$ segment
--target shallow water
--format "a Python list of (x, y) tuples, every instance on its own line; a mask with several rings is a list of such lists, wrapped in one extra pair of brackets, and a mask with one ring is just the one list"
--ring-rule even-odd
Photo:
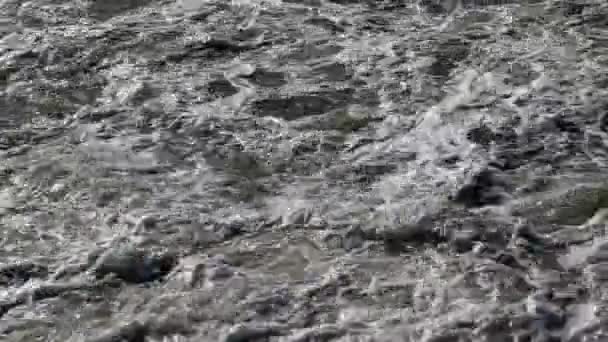
[(345, 0), (223, 1), (11, 1), (0, 1), (0, 335), (8, 341), (583, 341), (607, 339), (604, 244), (608, 189), (605, 182), (606, 148), (606, 4), (598, 1), (349, 1)]

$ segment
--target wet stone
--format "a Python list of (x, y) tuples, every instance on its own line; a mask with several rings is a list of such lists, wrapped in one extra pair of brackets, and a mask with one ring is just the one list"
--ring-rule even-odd
[(204, 22), (214, 13), (213, 10), (209, 10), (205, 9), (206, 10), (200, 10), (195, 12), (188, 16), (188, 19), (194, 22)]
[(320, 0), (283, 0), (283, 2), (288, 3), (303, 5), (314, 7), (321, 7), (322, 5), (322, 1)]
[[(118, 104), (125, 104), (138, 106), (149, 100), (158, 96), (160, 91), (147, 82), (125, 82), (125, 84), (115, 84), (108, 86), (107, 85), (103, 91), (106, 96), (112, 96)], [(90, 104), (97, 95), (90, 90), (90, 94), (84, 94), (84, 100), (88, 98)]]
[(369, 2), (366, 0), (328, 0), (328, 2), (343, 5), (348, 5), (364, 3)]
[(155, 0), (90, 0), (86, 9), (86, 13), (94, 19), (103, 20), (107, 20), (113, 17), (121, 15), (128, 11), (151, 4)]
[(566, 16), (578, 16), (583, 14), (583, 12), (587, 6), (579, 1), (571, 0), (566, 0), (561, 2), (561, 13)]
[(165, 336), (188, 336), (195, 333), (196, 329), (193, 325), (188, 311), (178, 310), (173, 308), (164, 313), (147, 319), (145, 323), (149, 328), (149, 336), (158, 339), (166, 339)]
[(263, 87), (274, 88), (284, 86), (287, 82), (284, 73), (280, 72), (276, 72), (258, 68), (250, 75), (245, 78), (249, 79), (253, 84)]
[(562, 114), (558, 114), (550, 118), (551, 123), (561, 132), (563, 132), (575, 135), (579, 135), (583, 133), (581, 128), (578, 123), (573, 120), (575, 118), (569, 118)]
[(599, 126), (600, 130), (606, 133), (608, 133), (608, 109), (603, 113), (601, 113), (599, 121)]
[(343, 32), (345, 31), (343, 27), (334, 21), (328, 18), (319, 16), (320, 17), (316, 17), (310, 18), (304, 21), (305, 25), (306, 24), (317, 26), (333, 32)]
[(524, 271), (526, 270), (526, 267), (522, 265), (522, 263), (519, 258), (510, 251), (505, 250), (501, 250), (493, 254), (491, 257), (496, 263), (510, 267), (512, 269), (518, 269)]
[(425, 11), (429, 14), (439, 15), (440, 14), (448, 14), (452, 12), (456, 9), (457, 1), (432, 0), (423, 0), (419, 3)]
[(313, 328), (308, 328), (302, 329), (292, 334), (285, 339), (286, 342), (295, 342), (318, 341), (330, 341), (335, 340), (339, 338), (345, 334), (344, 330), (338, 327), (331, 325), (323, 325)]
[(452, 154), (436, 161), (437, 164), (443, 167), (450, 168), (454, 168), (458, 166), (457, 164), (462, 161), (462, 159), (459, 155), (455, 154)]
[(370, 108), (370, 110), (382, 104), (382, 102), (378, 93), (377, 89), (371, 88), (364, 88), (362, 89), (358, 89), (356, 95), (357, 103), (363, 106)]
[(179, 264), (176, 268), (173, 279), (182, 285), (189, 287), (196, 287), (201, 284), (205, 277), (205, 272), (206, 264), (204, 259), (197, 257), (193, 256), (189, 256), (181, 259)]
[(188, 245), (186, 246), (201, 247), (209, 246), (226, 241), (237, 236), (243, 232), (240, 227), (233, 225), (211, 225), (194, 224), (186, 226), (180, 228), (179, 236), (176, 239), (178, 243)]
[(331, 250), (343, 248), (344, 246), (344, 239), (342, 235), (337, 233), (332, 233), (325, 236), (324, 235), (323, 241), (326, 247), (327, 248)]
[(378, 162), (379, 163), (368, 163), (356, 165), (351, 172), (357, 177), (357, 181), (365, 183), (371, 183), (376, 181), (385, 175), (390, 174), (397, 171), (398, 165), (393, 163), (387, 162), (382, 163)]
[(353, 109), (355, 110), (348, 109), (350, 110), (339, 111), (335, 112), (324, 125), (323, 123), (320, 128), (326, 130), (336, 130), (345, 133), (351, 133), (359, 130), (368, 126), (372, 119), (369, 114), (364, 111), (360, 109)]
[(388, 305), (394, 307), (398, 307), (411, 306), (413, 303), (413, 296), (416, 291), (413, 283), (404, 282), (390, 283), (380, 281), (372, 286), (368, 290), (368, 294), (371, 295), (377, 299), (385, 299)]
[(107, 331), (96, 337), (85, 340), (88, 342), (112, 342), (116, 341), (127, 342), (142, 342), (146, 340), (146, 336), (150, 333), (149, 327), (145, 324), (137, 321), (134, 321), (129, 323), (117, 326), (107, 330)]
[(225, 145), (220, 149), (211, 149), (211, 148), (204, 152), (204, 157), (207, 163), (212, 167), (218, 170), (221, 170), (231, 175), (253, 179), (266, 175), (268, 171), (267, 166), (258, 157), (255, 153), (246, 150), (239, 144), (235, 144), (231, 145)]
[(288, 305), (290, 304), (290, 295), (288, 291), (284, 288), (278, 288), (274, 289), (268, 294), (263, 294), (252, 299), (248, 301), (248, 306), (254, 311), (257, 316), (261, 316), (265, 319), (269, 319), (274, 314), (285, 309), (288, 309)]
[(592, 264), (606, 262), (608, 262), (608, 242), (604, 242), (602, 243), (598, 243), (594, 244), (592, 251), (590, 251), (590, 255), (586, 258), (586, 262)]
[(556, 303), (564, 307), (575, 304), (579, 301), (584, 301), (588, 298), (584, 298), (587, 296), (587, 289), (581, 284), (568, 284), (565, 288), (553, 289), (551, 291), (551, 300)]
[(216, 225), (214, 230), (219, 237), (223, 241), (230, 239), (239, 235), (245, 232), (243, 224), (236, 223), (232, 222), (234, 223), (229, 223)]
[(213, 38), (203, 42), (194, 42), (186, 44), (183, 49), (178, 51), (169, 53), (165, 58), (165, 62), (178, 63), (191, 59), (205, 61), (212, 59), (226, 58), (228, 56), (233, 56), (248, 50), (254, 49), (263, 43), (240, 43), (231, 39), (219, 38)]
[[(514, 0), (463, 0), (463, 6), (468, 7), (466, 8), (477, 7), (502, 6), (515, 3), (517, 2)], [(539, 2), (539, 0), (529, 0), (529, 3), (535, 3)]]
[(17, 204), (12, 194), (5, 190), (6, 191), (0, 191), (0, 215), (1, 215), (10, 211), (16, 208)]
[(494, 131), (496, 142), (502, 144), (513, 144), (517, 143), (519, 137), (517, 133), (513, 127), (517, 125), (519, 122), (514, 122), (500, 127)]
[(532, 294), (528, 299), (527, 303), (527, 307), (528, 311), (533, 313), (537, 315), (538, 323), (542, 324), (545, 328), (552, 329), (559, 328), (564, 325), (565, 319), (564, 314), (560, 308), (544, 298), (532, 298), (538, 296), (537, 294)]
[(271, 98), (255, 101), (252, 108), (255, 115), (260, 116), (270, 116), (284, 119), (289, 121), (298, 119), (303, 117), (324, 114), (344, 106), (350, 98), (349, 94), (338, 91), (333, 92), (320, 92), (316, 94), (296, 95), (288, 97), (276, 98)]
[(230, 266), (223, 264), (219, 264), (209, 267), (206, 272), (207, 280), (210, 281), (216, 281), (214, 282), (225, 280), (230, 278), (236, 273)]
[(226, 342), (248, 342), (269, 340), (271, 336), (276, 336), (281, 335), (281, 328), (277, 326), (265, 325), (240, 324), (232, 327), (228, 330), (224, 336), (221, 341)]
[(471, 180), (459, 190), (453, 198), (453, 201), (457, 203), (462, 204), (467, 207), (480, 207), (488, 205), (494, 205), (499, 204), (503, 201), (504, 197), (503, 193), (505, 184), (502, 180), (498, 179), (494, 172), (490, 169), (486, 169), (473, 176)]
[(462, 253), (472, 250), (474, 246), (476, 241), (479, 240), (480, 236), (479, 232), (474, 230), (468, 231), (460, 231), (452, 233), (450, 237), (450, 244), (457, 252)]
[[(493, 166), (503, 171), (514, 170), (530, 163), (540, 156), (546, 156), (548, 155), (541, 153), (545, 151), (545, 145), (529, 145), (517, 144), (517, 146), (509, 146), (496, 153), (496, 159), (492, 162)], [(549, 156), (554, 157), (554, 153)], [(543, 165), (548, 162), (543, 161)]]
[(344, 64), (337, 62), (331, 62), (333, 63), (321, 65), (313, 68), (313, 73), (317, 75), (321, 75), (325, 80), (335, 82), (340, 82), (348, 80), (351, 76), (350, 72)]
[(388, 32), (393, 30), (390, 27), (390, 21), (385, 18), (381, 16), (371, 15), (365, 19), (365, 21), (362, 26), (362, 29), (371, 31), (376, 32)]
[(529, 282), (521, 271), (512, 269), (508, 267), (502, 267), (490, 267), (487, 269), (481, 269), (476, 272), (476, 276), (482, 279), (492, 279), (492, 285), (497, 291), (498, 297), (506, 301), (513, 302), (526, 298), (528, 294), (536, 288)]
[[(580, 225), (585, 223), (597, 213), (599, 209), (608, 207), (608, 189), (603, 185), (579, 185), (561, 192), (542, 201), (538, 208), (531, 208), (536, 214), (545, 218), (548, 222), (566, 225)], [(542, 212), (537, 209), (542, 209)]]
[(482, 9), (472, 9), (466, 13), (463, 13), (464, 16), (462, 20), (466, 22), (466, 26), (471, 26), (480, 23), (490, 23), (496, 19), (496, 13)]
[(254, 27), (253, 27), (245, 29), (241, 29), (236, 33), (231, 36), (234, 41), (241, 42), (254, 41), (264, 33), (264, 30), (260, 28)]
[(390, 255), (397, 255), (405, 251), (410, 247), (418, 247), (426, 245), (437, 245), (437, 244), (445, 241), (445, 237), (439, 232), (425, 225), (417, 224), (416, 225), (406, 226), (395, 229), (391, 229), (383, 231), (379, 235), (384, 244), (386, 253)]
[(487, 146), (494, 141), (495, 135), (493, 131), (487, 125), (483, 124), (478, 127), (472, 128), (467, 133), (467, 139), (472, 142), (485, 146)]
[(320, 144), (319, 140), (315, 138), (316, 139), (310, 139), (306, 140), (304, 139), (300, 140), (296, 140), (292, 142), (291, 151), (294, 156), (299, 156), (317, 152), (319, 149), (319, 144)]
[(522, 238), (530, 244), (537, 245), (544, 245), (548, 247), (553, 243), (544, 235), (537, 232), (533, 226), (525, 224), (527, 225), (521, 225), (514, 227), (514, 237)]
[(126, 248), (110, 252), (102, 256), (98, 261), (94, 270), (95, 274), (98, 278), (102, 278), (110, 274), (115, 274), (118, 278), (130, 283), (143, 283), (158, 280), (168, 274), (177, 263), (176, 256), (171, 254), (151, 255), (143, 251), (130, 248)]
[(289, 59), (294, 59), (300, 61), (312, 61), (320, 58), (332, 56), (342, 51), (343, 47), (331, 44), (325, 44), (321, 42), (315, 43), (305, 43), (286, 57)]
[[(0, 107), (3, 108), (3, 114), (0, 118), (0, 129), (5, 130), (17, 128), (29, 121), (32, 115), (28, 109), (29, 105), (27, 100), (20, 97), (11, 97), (5, 96), (0, 94)], [(7, 140), (4, 136), (0, 136), (0, 150), (3, 145), (7, 145), (3, 142)]]
[(343, 238), (342, 243), (343, 248), (347, 250), (352, 250), (357, 248), (362, 247), (367, 239), (367, 234), (359, 227), (353, 227), (347, 231)]
[(517, 192), (524, 195), (544, 191), (549, 189), (553, 182), (551, 179), (544, 177), (534, 177), (525, 184), (518, 188)]
[(20, 263), (15, 263), (0, 265), (0, 286), (11, 286), (20, 285), (26, 282), (32, 278), (38, 278), (45, 277), (48, 273), (46, 266), (30, 262), (18, 262)]
[(430, 65), (428, 72), (434, 76), (447, 77), (456, 66), (469, 55), (470, 44), (458, 39), (448, 39), (447, 41), (441, 42), (434, 48), (432, 55), (436, 60)]
[(605, 285), (604, 283), (608, 281), (608, 262), (603, 262), (601, 263), (593, 264), (586, 266), (583, 272), (583, 277), (589, 285), (591, 287), (596, 287)]
[(510, 63), (507, 71), (509, 77), (504, 80), (505, 84), (509, 86), (517, 87), (527, 85), (533, 80), (538, 78), (540, 76), (539, 73), (531, 69), (530, 65), (519, 62)]
[(205, 88), (210, 95), (214, 98), (228, 97), (238, 93), (238, 89), (229, 81), (225, 79), (218, 79), (207, 83)]

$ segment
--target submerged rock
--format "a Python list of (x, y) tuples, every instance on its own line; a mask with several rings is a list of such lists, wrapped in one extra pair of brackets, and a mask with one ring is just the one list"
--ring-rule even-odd
[(115, 16), (121, 15), (128, 11), (151, 4), (154, 0), (109, 0), (111, 1), (103, 0), (90, 0), (86, 6), (87, 14), (93, 18), (100, 20), (107, 20)]
[(461, 204), (467, 207), (480, 207), (488, 205), (493, 205), (500, 204), (505, 199), (504, 192), (505, 183), (497, 177), (493, 171), (489, 169), (486, 169), (473, 176), (469, 183), (463, 186), (456, 194), (453, 199), (454, 202)]
[(48, 270), (46, 266), (38, 264), (31, 262), (18, 262), (20, 263), (15, 263), (0, 265), (0, 285), (5, 286), (17, 283), (23, 283), (34, 277), (43, 277), (48, 274)]
[(517, 202), (513, 209), (513, 215), (522, 216), (534, 221), (541, 221), (548, 223), (566, 225), (581, 225), (585, 223), (595, 215), (598, 210), (608, 207), (608, 185), (602, 184), (584, 184), (573, 186), (546, 194), (541, 197), (535, 197)]
[(277, 336), (282, 334), (281, 332), (284, 328), (284, 327), (273, 325), (261, 325), (243, 324), (239, 324), (230, 328), (222, 339), (222, 341), (227, 342), (241, 342), (263, 340), (267, 340), (273, 336)]
[(101, 335), (90, 339), (86, 342), (112, 342), (116, 341), (129, 342), (141, 342), (145, 341), (147, 336), (149, 332), (149, 327), (143, 323), (136, 321), (126, 324), (114, 327), (105, 332)]
[(142, 283), (154, 281), (160, 279), (169, 273), (177, 263), (177, 257), (169, 253), (160, 255), (151, 255), (139, 250), (129, 248), (113, 251), (101, 257), (93, 271), (98, 278), (102, 278), (109, 274), (115, 274), (118, 278), (130, 283)]

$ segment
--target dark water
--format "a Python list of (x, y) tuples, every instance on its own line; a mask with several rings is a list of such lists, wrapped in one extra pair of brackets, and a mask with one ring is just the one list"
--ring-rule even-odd
[(607, 339), (604, 246), (608, 197), (606, 173), (608, 5), (599, 1), (357, 1), (353, 0), (215, 1), (11, 1), (0, 1), (0, 335), (7, 341), (522, 341), (600, 341)]

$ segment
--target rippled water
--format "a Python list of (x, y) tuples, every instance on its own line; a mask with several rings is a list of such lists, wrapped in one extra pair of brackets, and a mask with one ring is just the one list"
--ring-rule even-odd
[(436, 342), (485, 341), (600, 341), (608, 339), (605, 244), (608, 191), (606, 179), (608, 4), (601, 1), (575, 0), (359, 1), (355, 0), (195, 1), (142, 0), (36, 1), (5, 0), (0, 5), (0, 335), (7, 341), (416, 341)]

